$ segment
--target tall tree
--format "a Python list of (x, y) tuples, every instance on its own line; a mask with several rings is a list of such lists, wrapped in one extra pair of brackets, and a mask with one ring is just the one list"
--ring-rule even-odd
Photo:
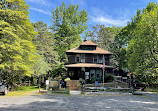
[[(56, 40), (54, 38), (54, 34), (50, 32), (48, 27), (47, 24), (46, 24), (41, 21), (37, 21), (39, 22), (34, 23), (34, 27), (36, 32), (38, 32), (38, 35), (37, 36), (33, 38), (33, 42), (35, 43), (37, 48), (37, 52), (40, 56), (39, 60), (38, 58), (38, 63), (36, 64), (34, 68), (35, 70), (38, 74), (34, 74), (36, 75), (47, 74), (49, 70), (49, 72), (51, 72), (55, 70), (59, 66), (60, 62), (58, 60), (58, 54), (56, 50), (55, 52), (55, 46), (56, 48), (55, 44)], [(42, 70), (43, 71), (39, 71), (40, 67)]]
[(71, 4), (67, 7), (63, 1), (61, 6), (57, 6), (55, 10), (52, 11), (52, 20), (53, 24), (52, 28), (55, 34), (56, 44), (56, 49), (58, 52), (60, 59), (62, 62), (66, 60), (66, 55), (65, 51), (77, 45), (81, 42), (81, 38), (79, 34), (86, 30), (87, 26), (87, 12), (84, 10), (78, 11), (79, 7), (79, 5), (73, 5)]
[(138, 10), (135, 16), (133, 17), (131, 22), (129, 22), (127, 26), (123, 27), (119, 34), (118, 33), (117, 38), (120, 42), (121, 47), (125, 47), (126, 49), (126, 54), (128, 66), (129, 70), (135, 73), (136, 77), (136, 79), (149, 83), (158, 82), (157, 75), (158, 74), (157, 69), (157, 49), (157, 10), (158, 12), (157, 7), (158, 7), (157, 3), (149, 3), (146, 8), (141, 11), (142, 10)]
[(123, 62), (125, 58), (124, 54), (126, 53), (125, 49), (121, 46), (121, 43), (118, 38), (118, 35), (121, 29), (121, 27), (115, 27), (113, 26), (112, 28), (108, 27), (106, 27), (103, 25), (95, 25), (97, 26), (93, 26), (93, 31), (89, 31), (88, 35), (92, 41), (96, 42), (99, 46), (100, 47), (104, 49), (112, 52), (114, 54), (111, 57), (111, 61), (112, 65), (116, 67), (118, 69), (124, 68), (125, 67), (125, 63)]
[(157, 18), (158, 12), (158, 5), (151, 3), (150, 3), (140, 16), (141, 16), (140, 22), (139, 22), (135, 25), (137, 25), (133, 34), (134, 35), (129, 43), (128, 50), (129, 56), (129, 66), (131, 70), (135, 71), (138, 77), (140, 75), (142, 76), (137, 79), (142, 80), (148, 83), (158, 83), (158, 70), (157, 72), (158, 64), (158, 39), (157, 35), (158, 31), (157, 25), (158, 27), (158, 16)]
[(34, 29), (31, 23), (30, 24), (28, 13), (29, 15), (28, 9), (28, 5), (22, 0), (0, 0), (0, 51), (0, 74), (3, 75), (5, 74), (6, 79), (11, 83), (15, 81), (14, 80), (19, 78), (21, 76), (33, 74), (32, 65), (36, 62), (35, 60), (36, 56), (34, 54), (36, 50), (34, 49), (36, 48), (32, 42), (32, 37), (36, 35), (36, 34), (34, 31)]

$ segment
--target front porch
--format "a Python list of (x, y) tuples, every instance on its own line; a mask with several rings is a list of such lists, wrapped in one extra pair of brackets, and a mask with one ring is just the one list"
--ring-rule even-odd
[[(69, 67), (67, 71), (67, 76), (72, 80), (79, 80), (80, 78), (84, 79), (87, 84), (92, 83), (94, 83), (94, 81), (99, 81), (97, 82), (101, 83), (103, 79), (103, 72), (102, 68), (92, 67)], [(111, 73), (109, 74), (113, 74), (113, 69), (111, 68), (105, 68), (105, 70), (104, 74)]]

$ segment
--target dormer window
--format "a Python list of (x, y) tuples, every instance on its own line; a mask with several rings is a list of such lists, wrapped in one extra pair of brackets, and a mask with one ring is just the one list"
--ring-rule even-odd
[(76, 54), (76, 60), (75, 58), (76, 63), (79, 63), (80, 61), (80, 54)]
[(84, 46), (80, 46), (81, 49), (84, 50), (96, 50), (96, 46), (90, 46), (86, 45), (88, 46), (85, 45)]

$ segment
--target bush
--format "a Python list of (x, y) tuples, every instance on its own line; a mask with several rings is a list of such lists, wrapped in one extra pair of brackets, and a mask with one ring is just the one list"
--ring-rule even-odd
[(91, 83), (95, 83), (96, 79), (97, 78), (92, 77), (94, 78), (91, 78)]
[(105, 82), (110, 82), (114, 81), (114, 76), (111, 74), (105, 74), (104, 79)]

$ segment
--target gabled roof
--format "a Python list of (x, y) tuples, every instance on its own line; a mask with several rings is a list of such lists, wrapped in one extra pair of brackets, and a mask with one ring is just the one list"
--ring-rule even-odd
[[(66, 65), (64, 66), (68, 68), (69, 67), (93, 67), (102, 68), (104, 66), (102, 64), (98, 64), (90, 63), (75, 63), (77, 64), (72, 64)], [(105, 68), (112, 68), (114, 67), (110, 66), (105, 65)]]
[(96, 46), (99, 45), (91, 41), (86, 41), (80, 44), (81, 45), (92, 45)]
[(96, 50), (82, 50), (78, 47), (74, 48), (65, 52), (70, 53), (84, 53), (97, 54), (113, 54), (111, 52), (104, 50), (98, 47), (96, 47)]

